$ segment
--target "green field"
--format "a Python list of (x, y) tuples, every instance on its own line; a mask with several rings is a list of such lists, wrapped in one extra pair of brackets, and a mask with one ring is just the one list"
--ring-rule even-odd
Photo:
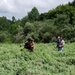
[(58, 52), (57, 47), (56, 49), (56, 44), (54, 43), (45, 44), (43, 43), (35, 44), (35, 48), (34, 52), (29, 52), (29, 51), (25, 49), (22, 52), (21, 49), (23, 47), (20, 47), (20, 44), (4, 44), (6, 43), (2, 44), (1, 42), (0, 47), (0, 75), (75, 75), (75, 43), (69, 43), (65, 44), (65, 46), (63, 52)]

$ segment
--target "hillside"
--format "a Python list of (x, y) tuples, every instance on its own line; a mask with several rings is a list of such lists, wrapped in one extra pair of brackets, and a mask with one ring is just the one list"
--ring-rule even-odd
[(25, 49), (22, 51), (21, 52), (22, 47), (20, 47), (20, 44), (2, 44), (1, 42), (0, 47), (0, 75), (75, 75), (75, 43), (69, 43), (65, 44), (65, 46), (63, 52), (61, 52), (61, 53), (57, 51), (55, 43), (51, 43), (45, 44), (41, 43), (37, 44), (36, 42), (35, 47), (35, 48), (34, 52), (29, 52), (29, 51)]
[(0, 17), (0, 42), (7, 42), (18, 43), (22, 43), (25, 39), (26, 41), (28, 37), (33, 37), (35, 40), (35, 42), (39, 42), (39, 43), (43, 42), (46, 43), (53, 42), (56, 38), (56, 36), (61, 35), (63, 37), (64, 37), (65, 40), (69, 42), (75, 42), (75, 0), (71, 3), (65, 4), (63, 6), (63, 4), (56, 7), (56, 8), (49, 10), (47, 11), (49, 12), (39, 13), (39, 12), (37, 8), (35, 7), (32, 8), (31, 11), (28, 12), (27, 15), (22, 18), (23, 19), (16, 20), (15, 15), (14, 17), (13, 15), (11, 20), (8, 19), (4, 16)]

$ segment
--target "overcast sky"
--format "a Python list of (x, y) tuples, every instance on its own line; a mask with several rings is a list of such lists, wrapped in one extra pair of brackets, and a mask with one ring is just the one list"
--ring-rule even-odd
[(15, 16), (16, 19), (20, 19), (27, 15), (28, 12), (31, 11), (31, 10), (34, 6), (38, 9), (39, 13), (42, 13), (50, 11), (49, 10), (54, 8), (61, 4), (65, 4), (69, 2), (72, 2), (74, 0), (0, 0), (0, 18), (1, 16), (5, 16), (9, 19), (11, 19), (13, 15), (14, 16)]

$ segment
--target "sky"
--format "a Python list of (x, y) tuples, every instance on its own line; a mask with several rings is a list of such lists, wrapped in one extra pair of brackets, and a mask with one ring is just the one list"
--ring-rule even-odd
[(63, 4), (68, 4), (66, 3), (71, 2), (74, 0), (0, 0), (0, 17), (4, 16), (8, 18), (9, 19), (11, 19), (13, 15), (16, 19), (21, 19), (25, 16), (27, 16), (27, 13), (31, 11), (33, 7), (36, 7), (38, 9), (39, 13), (42, 13), (47, 12), (52, 9), (56, 8), (58, 5)]

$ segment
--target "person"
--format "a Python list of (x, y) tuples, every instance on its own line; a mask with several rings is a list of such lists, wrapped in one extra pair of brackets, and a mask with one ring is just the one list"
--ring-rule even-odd
[(57, 46), (56, 47), (58, 48), (60, 41), (60, 36), (57, 36), (56, 42)]
[(62, 35), (60, 38), (60, 41), (58, 49), (61, 53), (65, 44), (65, 42), (62, 38)]
[(58, 51), (62, 52), (65, 42), (62, 38), (62, 36), (58, 36), (57, 41), (56, 40)]
[(34, 48), (34, 39), (31, 37), (29, 37), (27, 42), (25, 43), (24, 48), (25, 48), (32, 52)]

